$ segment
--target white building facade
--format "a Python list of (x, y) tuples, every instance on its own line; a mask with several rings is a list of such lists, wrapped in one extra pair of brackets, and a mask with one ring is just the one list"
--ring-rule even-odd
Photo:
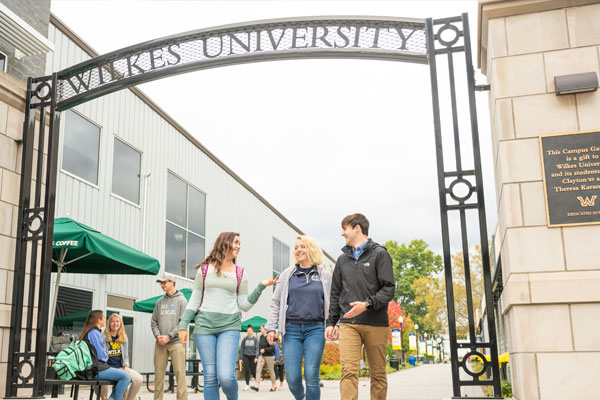
[[(160, 273), (171, 272), (181, 277), (176, 284), (178, 288), (192, 287), (196, 264), (202, 261), (220, 232), (232, 231), (241, 233), (242, 247), (238, 263), (249, 272), (249, 285), (251, 289), (259, 282), (293, 263), (292, 247), (301, 231), (283, 216), (141, 92), (135, 88), (106, 95), (62, 113), (56, 203), (56, 218), (67, 216), (158, 259), (161, 265)], [(86, 307), (116, 312), (134, 321), (128, 328), (132, 344), (132, 367), (140, 371), (153, 371), (153, 339), (150, 328), (150, 315), (132, 311), (133, 302), (162, 294), (155, 276), (139, 275), (90, 275), (67, 273), (60, 279), (58, 317)], [(55, 51), (47, 56), (46, 72), (50, 74), (98, 55), (55, 17), (51, 17), (48, 39), (55, 44)], [(266, 316), (272, 292), (268, 287), (252, 310), (242, 316), (243, 320), (256, 315)]]

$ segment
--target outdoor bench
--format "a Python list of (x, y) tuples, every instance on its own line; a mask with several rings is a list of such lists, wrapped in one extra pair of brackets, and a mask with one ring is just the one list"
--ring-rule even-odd
[(60, 385), (71, 385), (71, 392), (70, 397), (75, 400), (77, 400), (79, 392), (79, 386), (82, 385), (86, 386), (90, 386), (90, 393), (89, 400), (93, 400), (94, 389), (96, 389), (97, 396), (97, 400), (100, 400), (101, 388), (102, 386), (107, 385), (113, 386), (117, 383), (116, 381), (104, 380), (80, 380), (74, 379), (70, 380), (52, 379), (46, 379), (44, 384), (52, 386), (51, 398), (58, 398), (58, 389)]

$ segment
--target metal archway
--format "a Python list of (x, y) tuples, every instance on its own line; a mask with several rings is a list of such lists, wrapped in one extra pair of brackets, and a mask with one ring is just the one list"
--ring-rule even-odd
[[(32, 397), (44, 397), (51, 267), (52, 239), (56, 187), (58, 143), (60, 112), (103, 95), (145, 82), (191, 71), (243, 63), (299, 58), (362, 58), (428, 64), (430, 71), (444, 263), (454, 396), (461, 399), (461, 387), (480, 385), (493, 385), (495, 398), (500, 398), (500, 375), (498, 361), (482, 174), (474, 91), (475, 85), (467, 14), (456, 17), (433, 20), (362, 16), (293, 18), (260, 21), (209, 28), (167, 37), (135, 45), (94, 58), (48, 76), (28, 79), (23, 139), (23, 154), (11, 319), (6, 397), (18, 397), (18, 388), (33, 388)], [(479, 222), (479, 235), (483, 264), (484, 292), (489, 341), (476, 343), (476, 324), (471, 290), (466, 210), (476, 210)], [(452, 211), (459, 214), (461, 238), (465, 269), (470, 343), (457, 343), (451, 258), (449, 216)], [(465, 58), (474, 169), (464, 169), (459, 131), (454, 60), (461, 52)], [(447, 58), (453, 127), (449, 129), (454, 148), (446, 151), (453, 156), (455, 166), (445, 166), (438, 83), (437, 56)], [(480, 356), (484, 363), (484, 369), (475, 373), (458, 360), (458, 348), (470, 349), (468, 355)], [(36, 128), (38, 132), (38, 150), (48, 143), (47, 160), (39, 150), (34, 159), (34, 140)], [(487, 362), (478, 349), (489, 349), (491, 361)], [(26, 274), (29, 275), (28, 302), (24, 301)], [(37, 323), (33, 323), (34, 305), (38, 308)], [(37, 329), (34, 347), (31, 335), (35, 325)], [(25, 303), (28, 311), (25, 326), (23, 320)], [(34, 167), (36, 172), (33, 190), (31, 183)], [(44, 164), (46, 168), (45, 182), (41, 177)], [(466, 193), (460, 193), (456, 187), (466, 187)], [(25, 329), (25, 342), (21, 340), (21, 329)], [(485, 372), (492, 373), (490, 378), (482, 377)]]

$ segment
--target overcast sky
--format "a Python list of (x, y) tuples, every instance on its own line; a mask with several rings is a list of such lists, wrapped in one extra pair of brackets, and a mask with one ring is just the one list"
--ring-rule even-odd
[[(340, 234), (340, 219), (354, 211), (364, 213), (371, 222), (370, 237), (381, 243), (390, 240), (408, 242), (415, 238), (425, 239), (435, 251), (442, 252), (429, 74), (427, 65), (382, 61), (336, 59), (279, 61), (232, 66), (194, 72), (141, 85), (142, 90), (204, 145), (303, 231), (312, 236), (335, 258), (344, 244)], [(128, 1), (52, 0), (52, 12), (85, 41), (102, 54), (133, 44), (186, 31), (232, 23), (283, 17), (328, 15), (366, 15), (419, 18), (455, 16), (469, 12), (474, 58), (477, 53), (477, 1)], [(496, 218), (487, 98), (487, 93), (477, 93), (478, 114), (484, 174), (489, 236), (495, 231)], [(462, 134), (468, 138), (469, 117), (467, 99), (461, 94), (459, 106)], [(442, 106), (448, 106), (449, 92), (442, 81), (441, 90)], [(457, 84), (464, 86), (464, 64), (458, 64)], [(477, 224), (471, 223), (471, 244), (478, 244)], [(451, 230), (453, 244), (461, 241), (455, 224)], [(445, 127), (452, 127), (447, 107), (443, 114)], [(447, 78), (447, 67), (441, 62), (439, 75)], [(478, 83), (485, 83), (485, 77), (478, 75)]]

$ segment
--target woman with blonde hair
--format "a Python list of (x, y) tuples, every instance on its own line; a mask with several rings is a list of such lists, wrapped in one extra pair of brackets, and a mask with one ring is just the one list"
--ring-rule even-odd
[(194, 337), (204, 371), (204, 400), (219, 400), (219, 383), (228, 400), (238, 400), (238, 385), (235, 375), (235, 369), (241, 326), (240, 310), (247, 311), (256, 303), (264, 289), (278, 281), (271, 277), (259, 283), (249, 295), (248, 278), (245, 270), (235, 264), (241, 245), (239, 233), (223, 232), (218, 237), (212, 250), (202, 263), (195, 266), (198, 270), (192, 294), (179, 326), (179, 339), (184, 346), (187, 341), (187, 326), (193, 318), (195, 320)]
[[(326, 320), (328, 316), (332, 274), (322, 267), (324, 257), (321, 249), (311, 237), (299, 236), (295, 242), (294, 253), (296, 264), (283, 271), (279, 278), (280, 283), (276, 288), (272, 299), (266, 327), (269, 342), (273, 341), (276, 327), (283, 342), (284, 364), (289, 388), (295, 399), (320, 400), (319, 370), (325, 343), (324, 334)], [(304, 358), (304, 376), (306, 383), (306, 393), (302, 381), (302, 366)]]
[(125, 391), (131, 380), (130, 376), (123, 370), (116, 368), (110, 367), (107, 362), (109, 358), (104, 345), (102, 337), (101, 330), (106, 325), (106, 317), (103, 311), (99, 310), (92, 310), (88, 315), (81, 333), (78, 337), (85, 342), (90, 349), (92, 360), (98, 371), (97, 375), (92, 379), (97, 380), (109, 380), (117, 382), (108, 400), (122, 400)]
[[(107, 364), (111, 367), (123, 370), (128, 373), (131, 379), (131, 384), (125, 396), (125, 400), (135, 400), (142, 384), (142, 376), (136, 371), (130, 368), (128, 348), (129, 348), (128, 338), (124, 330), (124, 326), (123, 321), (119, 314), (113, 313), (108, 319), (105, 328), (103, 332), (105, 348), (108, 355), (108, 359)], [(108, 386), (102, 386), (101, 395), (102, 399), (107, 399), (108, 395)]]

